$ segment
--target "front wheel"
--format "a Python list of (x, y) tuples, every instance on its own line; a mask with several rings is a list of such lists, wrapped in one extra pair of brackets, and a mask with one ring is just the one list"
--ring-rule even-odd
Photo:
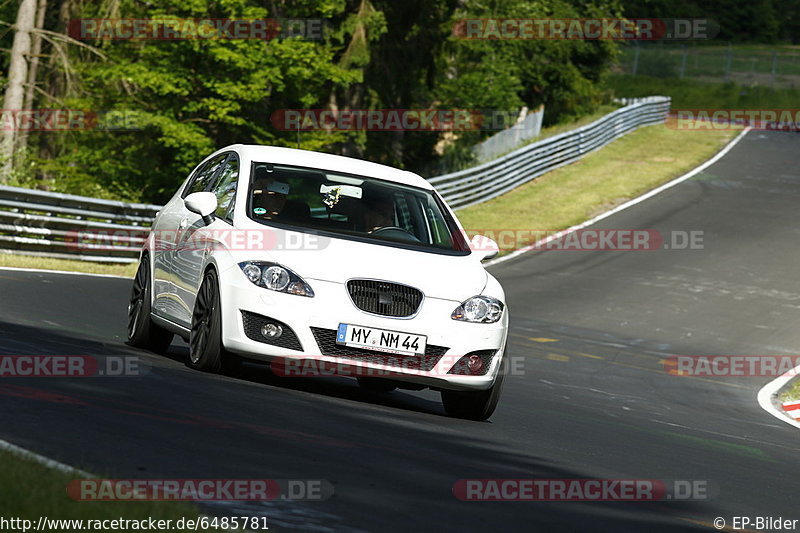
[(170, 345), (174, 335), (153, 322), (151, 318), (151, 294), (152, 288), (148, 255), (143, 255), (133, 282), (128, 309), (128, 316), (127, 341), (129, 345), (136, 347), (150, 350), (159, 353), (165, 352)]
[(441, 394), (443, 406), (449, 416), (471, 420), (480, 421), (488, 419), (496, 409), (501, 394), (505, 374), (503, 361), (501, 367), (493, 386), (486, 390), (474, 391), (449, 391), (443, 390)]
[(189, 357), (188, 366), (195, 369), (208, 372), (231, 372), (235, 370), (240, 362), (239, 358), (227, 352), (222, 345), (222, 316), (220, 302), (219, 285), (216, 272), (212, 268), (205, 275), (197, 295), (192, 316), (189, 344)]

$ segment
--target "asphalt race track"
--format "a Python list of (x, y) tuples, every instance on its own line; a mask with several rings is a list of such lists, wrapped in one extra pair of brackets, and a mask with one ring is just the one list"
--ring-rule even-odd
[[(728, 155), (696, 177), (602, 221), (601, 228), (657, 230), (661, 233), (703, 231), (703, 249), (663, 249), (652, 251), (536, 251), (491, 267), (506, 288), (513, 320), (508, 355), (524, 360), (521, 370), (508, 377), (502, 402), (490, 422), (476, 423), (446, 417), (435, 392), (367, 393), (345, 378), (290, 379), (273, 376), (262, 367), (247, 366), (248, 373), (231, 377), (202, 374), (185, 368), (186, 345), (175, 341), (168, 356), (153, 355), (124, 346), (129, 280), (0, 270), (0, 354), (140, 355), (152, 368), (143, 378), (5, 379), (0, 384), (0, 438), (63, 462), (113, 477), (326, 479), (335, 486), (335, 496), (320, 502), (272, 501), (211, 509), (270, 516), (271, 531), (401, 532), (600, 531), (712, 531), (715, 517), (756, 516), (800, 519), (800, 432), (760, 409), (755, 394), (771, 377), (701, 378), (668, 375), (661, 360), (670, 355), (788, 355), (800, 352), (800, 222), (800, 135), (751, 131)], [(703, 480), (713, 493), (706, 501), (618, 502), (464, 502), (453, 497), (453, 483), (466, 478), (582, 478)]]

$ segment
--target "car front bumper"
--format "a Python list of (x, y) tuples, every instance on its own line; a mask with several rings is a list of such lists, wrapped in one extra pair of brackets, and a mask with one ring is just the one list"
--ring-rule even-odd
[[(450, 314), (462, 302), (426, 297), (413, 318), (394, 318), (375, 315), (360, 310), (352, 303), (344, 284), (318, 280), (306, 279), (316, 293), (313, 298), (275, 292), (254, 285), (236, 271), (220, 276), (221, 303), (223, 320), (223, 344), (226, 349), (250, 358), (273, 363), (273, 369), (286, 376), (345, 375), (382, 377), (437, 389), (460, 390), (483, 390), (492, 386), (501, 368), (508, 326), (508, 312), (504, 311), (502, 319), (494, 324), (470, 323), (453, 320)], [(340, 323), (425, 335), (428, 348), (424, 356), (388, 354), (370, 350), (351, 349), (343, 346), (331, 345), (330, 334), (336, 332)], [(276, 320), (289, 327), (296, 336), (298, 343), (287, 342), (285, 330), (281, 347), (260, 337), (249, 314)], [(462, 356), (481, 350), (486, 358), (477, 371), (467, 370)], [(490, 360), (487, 351), (495, 351)], [(458, 373), (450, 373), (456, 367)]]

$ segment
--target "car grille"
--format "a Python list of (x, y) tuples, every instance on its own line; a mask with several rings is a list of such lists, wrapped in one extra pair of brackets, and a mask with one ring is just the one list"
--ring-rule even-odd
[(394, 317), (406, 317), (416, 314), (423, 297), (421, 291), (412, 287), (389, 282), (361, 279), (347, 281), (347, 289), (355, 306), (364, 311), (378, 315)]
[[(252, 340), (293, 350), (302, 351), (302, 346), (294, 331), (287, 325), (280, 321), (254, 313), (246, 311), (242, 311), (244, 330), (246, 336)], [(268, 323), (272, 323), (280, 326), (283, 330), (282, 335), (274, 340), (266, 337), (261, 334), (261, 327)]]
[[(488, 350), (482, 350), (471, 352), (460, 358), (447, 374), (454, 375), (484, 375), (488, 372), (493, 358), (497, 351), (492, 349)], [(468, 364), (471, 356), (478, 356), (481, 362), (480, 366), (476, 366), (471, 369)]]
[(430, 344), (426, 346), (425, 354), (420, 356), (389, 354), (366, 349), (347, 347), (336, 343), (337, 330), (318, 328), (311, 327), (311, 329), (322, 355), (349, 359), (364, 362), (412, 370), (429, 371), (436, 365), (449, 348)]

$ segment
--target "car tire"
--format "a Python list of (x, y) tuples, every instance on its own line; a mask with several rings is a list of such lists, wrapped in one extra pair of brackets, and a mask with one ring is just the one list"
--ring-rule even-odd
[(159, 353), (165, 353), (174, 338), (174, 334), (153, 323), (151, 316), (151, 298), (152, 286), (148, 255), (143, 255), (133, 281), (128, 309), (127, 343), (132, 346), (149, 350)]
[(225, 350), (222, 343), (222, 317), (218, 278), (215, 269), (209, 269), (206, 273), (197, 295), (193, 312), (189, 340), (189, 359), (186, 364), (192, 368), (206, 372), (219, 373), (228, 373), (234, 371), (238, 368), (241, 359)]
[(481, 421), (488, 419), (494, 412), (497, 406), (502, 390), (505, 375), (504, 362), (501, 360), (501, 367), (494, 384), (489, 389), (478, 391), (451, 391), (443, 390), (441, 394), (443, 406), (449, 416), (470, 420)]
[(385, 379), (380, 378), (358, 377), (357, 380), (360, 388), (370, 392), (383, 393), (390, 392), (396, 390), (397, 386)]

